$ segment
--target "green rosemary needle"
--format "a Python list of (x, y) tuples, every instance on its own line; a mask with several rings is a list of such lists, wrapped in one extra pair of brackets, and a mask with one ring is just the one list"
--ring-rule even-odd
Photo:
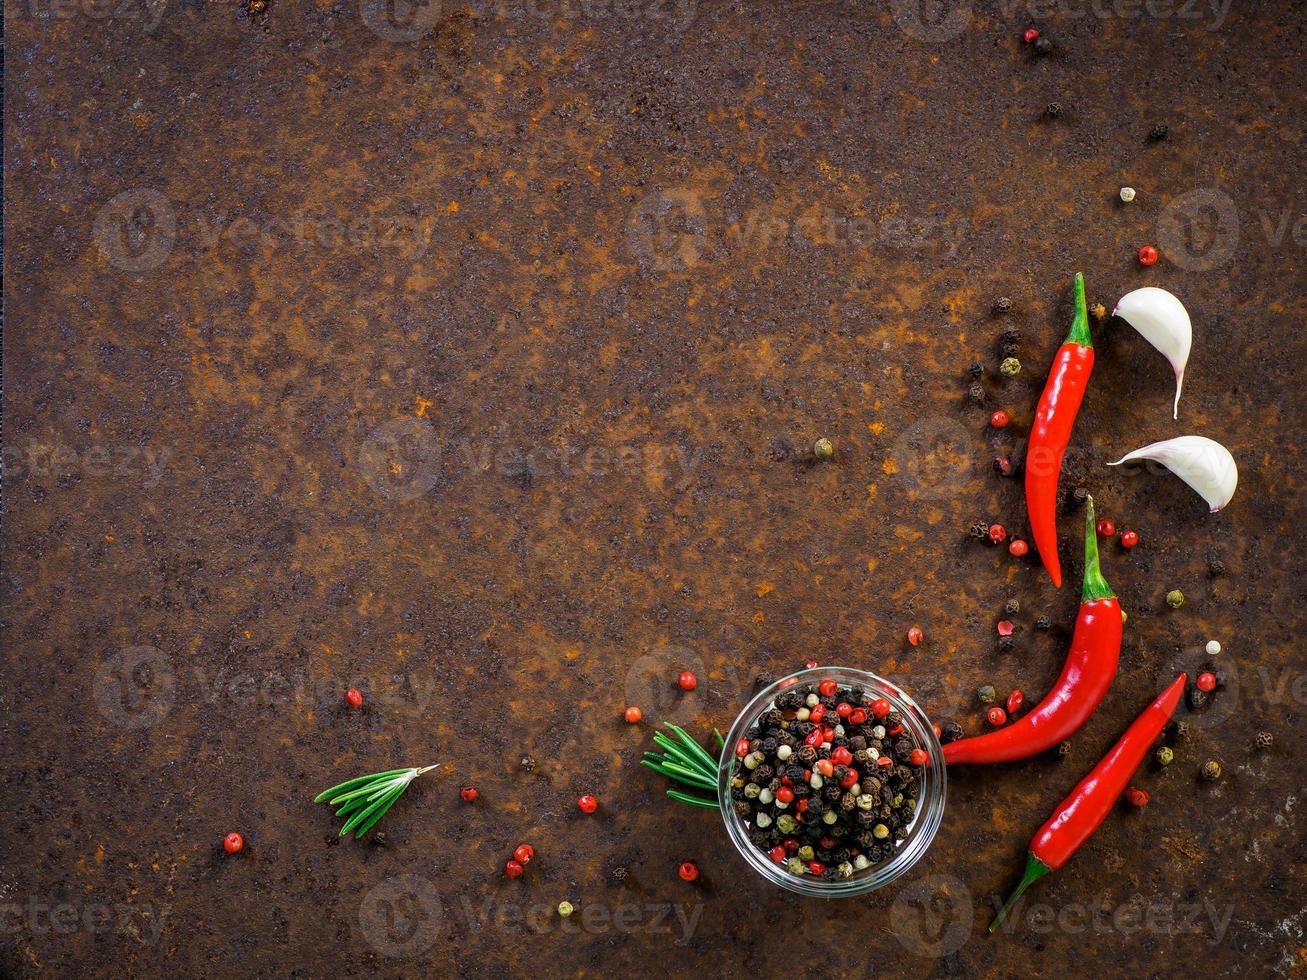
[(349, 818), (340, 831), (342, 837), (353, 831), (358, 839), (375, 825), (416, 778), (438, 767), (432, 766), (398, 769), (353, 778), (320, 793), (315, 799), (315, 803), (325, 802), (332, 806), (342, 804), (335, 815)]
[[(653, 737), (656, 745), (663, 752), (645, 752), (641, 764), (674, 781), (701, 792), (715, 793), (718, 781), (717, 763), (707, 751), (678, 726), (669, 723), (665, 726), (676, 738), (662, 732), (656, 732)], [(686, 804), (715, 809), (719, 806), (715, 799), (709, 799), (672, 789), (666, 794), (673, 799)], [(725, 743), (719, 732), (714, 731), (720, 746)]]

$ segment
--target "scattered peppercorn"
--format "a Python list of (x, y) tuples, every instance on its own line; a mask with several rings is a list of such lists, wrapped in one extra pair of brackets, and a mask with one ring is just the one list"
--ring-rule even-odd
[(509, 859), (505, 865), (505, 874), (511, 878), (516, 878), (521, 876), (524, 872), (524, 868), (517, 860)]
[(998, 635), (1006, 637), (1013, 635), (1016, 630), (1016, 625), (1012, 621), (1004, 619), (1000, 621), (996, 624), (996, 628)]
[(1055, 101), (1047, 104), (1044, 111), (1049, 118), (1056, 118), (1061, 115), (1062, 109), (1061, 104)]
[(977, 383), (970, 386), (968, 393), (970, 398), (977, 403), (983, 403), (986, 398), (986, 392), (983, 386)]
[(1097, 522), (1096, 529), (1098, 535), (1102, 537), (1114, 537), (1116, 533), (1116, 526), (1110, 519), (1103, 519)]
[(1057, 745), (1056, 753), (1059, 758), (1064, 758), (1070, 755), (1072, 749), (1072, 745), (1070, 741), (1063, 741)]
[(1209, 640), (1205, 646), (1205, 651), (1208, 656), (1215, 656), (1221, 653), (1222, 648), (1220, 643), (1215, 640)]
[(1032, 28), (1028, 28), (1023, 34), (1023, 40), (1025, 44), (1030, 44), (1036, 41), (1040, 36), (1039, 30)]
[(1133, 530), (1126, 530), (1121, 531), (1120, 542), (1122, 547), (1126, 549), (1133, 549), (1139, 542), (1139, 535)]
[(1153, 245), (1145, 245), (1139, 249), (1138, 256), (1138, 260), (1141, 265), (1150, 266), (1154, 264), (1158, 261), (1159, 255), (1158, 251)]
[(1194, 712), (1199, 712), (1204, 710), (1209, 707), (1211, 698), (1209, 693), (1196, 686), (1188, 689), (1186, 693), (1187, 697), (1186, 699), (1190, 710)]
[(239, 852), (243, 849), (244, 843), (242, 835), (235, 832), (226, 834), (223, 840), (223, 845), (226, 852), (230, 854), (234, 854)]
[(1048, 631), (1051, 627), (1051, 620), (1048, 616), (1038, 617), (1035, 624), (1036, 628), (1042, 631)]
[(1000, 409), (991, 414), (990, 423), (992, 427), (1001, 429), (1006, 427), (1009, 423), (1010, 419), (1009, 414), (1005, 411)]
[(529, 773), (533, 771), (536, 765), (534, 759), (530, 756), (523, 756), (520, 762), (520, 766), (524, 771)]
[(1006, 710), (1009, 715), (1014, 715), (1021, 709), (1023, 702), (1023, 694), (1020, 689), (1015, 689), (1010, 694), (1006, 703)]
[(598, 801), (593, 795), (587, 794), (580, 797), (577, 802), (578, 807), (583, 813), (590, 814), (594, 813), (598, 806)]
[(1174, 750), (1168, 746), (1164, 746), (1159, 748), (1156, 754), (1156, 759), (1159, 765), (1164, 767), (1170, 765), (1174, 759)]
[(529, 863), (534, 856), (534, 850), (532, 846), (528, 844), (521, 844), (513, 851), (513, 859), (524, 866)]
[(1223, 577), (1226, 573), (1226, 567), (1223, 561), (1216, 559), (1210, 561), (1208, 566), (1209, 576), (1214, 578)]
[(1002, 343), (1006, 345), (1015, 345), (1019, 343), (1021, 339), (1021, 334), (1018, 328), (1012, 326), (1008, 326), (1000, 333), (999, 338)]
[(919, 645), (924, 637), (923, 631), (918, 626), (914, 625), (907, 632), (907, 640), (914, 647)]
[(1000, 372), (1004, 377), (1013, 378), (1020, 374), (1021, 368), (1020, 361), (1015, 357), (1010, 356), (1003, 359), (1000, 365)]
[(1198, 689), (1204, 692), (1210, 692), (1216, 689), (1217, 683), (1216, 676), (1210, 672), (1204, 672), (1199, 674), (1195, 682)]
[(700, 872), (696, 865), (692, 862), (687, 861), (682, 863), (678, 869), (678, 873), (681, 878), (688, 882), (694, 882), (699, 876)]
[(465, 802), (470, 803), (476, 800), (479, 795), (478, 791), (472, 786), (464, 786), (460, 791), (460, 797)]
[(1007, 538), (1007, 533), (1004, 527), (999, 524), (992, 524), (988, 529), (988, 536), (990, 541), (996, 544), (1004, 542)]
[(1169, 607), (1173, 609), (1178, 609), (1183, 605), (1184, 597), (1182, 591), (1178, 589), (1174, 589), (1167, 593), (1166, 598), (1166, 602)]
[(1014, 539), (1009, 545), (1009, 550), (1010, 554), (1016, 557), (1023, 557), (1029, 552), (1029, 546), (1025, 541), (1020, 539)]
[(1209, 760), (1203, 766), (1201, 772), (1203, 778), (1209, 781), (1215, 781), (1221, 778), (1222, 770), (1220, 763), (1215, 760)]
[(1182, 721), (1175, 723), (1174, 734), (1177, 741), (1188, 742), (1192, 737), (1192, 733), (1190, 728), (1186, 722)]
[(627, 723), (632, 724), (636, 724), (640, 722), (643, 716), (642, 711), (638, 706), (628, 706), (624, 712), (624, 718)]
[(1013, 464), (1011, 458), (1006, 455), (995, 457), (993, 461), (993, 468), (996, 473), (1004, 477), (1010, 477), (1013, 473)]
[(835, 450), (832, 442), (827, 438), (823, 437), (818, 439), (814, 444), (813, 452), (815, 457), (819, 460), (825, 461), (833, 458)]
[(978, 689), (977, 696), (981, 703), (990, 704), (996, 700), (997, 694), (995, 688), (991, 685), (985, 685)]
[(998, 706), (993, 706), (986, 713), (986, 719), (991, 726), (999, 727), (1006, 723), (1007, 719), (1007, 715), (1004, 709)]
[(1255, 746), (1260, 750), (1266, 750), (1272, 747), (1274, 739), (1272, 733), (1268, 731), (1258, 731), (1255, 737)]
[(1134, 188), (1129, 186), (1121, 186), (1119, 193), (1120, 200), (1124, 203), (1130, 203), (1134, 201), (1136, 197), (1136, 192)]
[(942, 744), (947, 744), (951, 742), (956, 741), (964, 737), (965, 733), (961, 725), (953, 719), (945, 719), (940, 724), (940, 728), (939, 739)]
[(1010, 598), (1005, 603), (1004, 610), (1007, 615), (1017, 615), (1020, 611), (1021, 606), (1019, 600), (1015, 598)]
[(998, 648), (1000, 652), (1010, 652), (1016, 644), (1011, 636), (1000, 637), (998, 644)]
[(980, 540), (988, 540), (989, 532), (989, 525), (979, 522), (972, 525), (969, 533), (971, 537)]
[(677, 684), (682, 690), (689, 691), (694, 690), (697, 685), (697, 679), (693, 673), (689, 671), (683, 671), (678, 675)]
[(1166, 139), (1169, 134), (1169, 126), (1162, 124), (1155, 124), (1150, 130), (1148, 138), (1150, 142), (1159, 142)]
[(1037, 53), (1042, 56), (1046, 56), (1052, 54), (1055, 48), (1054, 42), (1050, 39), (1046, 37), (1039, 37), (1035, 43), (1035, 49)]
[(1084, 505), (1088, 497), (1088, 489), (1083, 486), (1076, 486), (1072, 492), (1072, 499), (1076, 505), (1080, 506)]
[(345, 694), (345, 699), (349, 706), (355, 709), (361, 708), (363, 703), (363, 697), (361, 693), (357, 688), (350, 687)]
[(1147, 805), (1150, 800), (1149, 794), (1141, 789), (1132, 787), (1127, 790), (1125, 795), (1128, 802), (1135, 807), (1141, 808)]
[(969, 375), (974, 379), (979, 379), (983, 374), (983, 367), (981, 363), (977, 361), (973, 361), (969, 368)]
[(565, 900), (558, 903), (557, 910), (559, 915), (565, 918), (571, 916), (575, 910), (573, 904)]
[(995, 313), (1004, 314), (1011, 312), (1013, 305), (1012, 300), (1008, 297), (1004, 296), (997, 299), (994, 303), (992, 308)]

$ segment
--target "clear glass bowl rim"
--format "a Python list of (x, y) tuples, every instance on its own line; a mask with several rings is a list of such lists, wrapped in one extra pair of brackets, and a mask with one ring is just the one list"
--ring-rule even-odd
[[(945, 804), (947, 777), (940, 744), (926, 713), (896, 683), (858, 668), (829, 666), (802, 670), (782, 677), (756, 694), (737, 716), (722, 748), (718, 768), (718, 802), (729, 836), (744, 860), (766, 879), (783, 888), (804, 895), (829, 898), (857, 896), (878, 889), (904, 874), (926, 853), (941, 823)], [(830, 678), (844, 687), (859, 687), (890, 702), (892, 710), (900, 713), (919, 746), (925, 748), (930, 757), (921, 774), (922, 788), (915, 817), (905, 843), (889, 862), (847, 878), (830, 881), (791, 874), (748, 840), (743, 822), (733, 812), (729, 786), (735, 762), (734, 747), (754, 720), (790, 682), (801, 684)]]

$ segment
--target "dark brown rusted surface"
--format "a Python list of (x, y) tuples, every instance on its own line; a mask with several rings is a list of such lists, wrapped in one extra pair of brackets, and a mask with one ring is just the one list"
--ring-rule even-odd
[[(1303, 971), (1303, 540), (1303, 8), (1287, 1), (1214, 12), (1209, 4), (938, 5), (929, 24), (909, 4), (451, 3), (397, 31), (374, 4), (11, 3), (7, 4), (3, 784), (3, 969), (15, 975), (767, 974), (813, 956), (842, 976), (1261, 975)], [(978, 684), (1039, 694), (1056, 675), (1077, 603), (1079, 511), (1060, 524), (1069, 586), (1056, 594), (1036, 566), (966, 538), (976, 519), (1025, 530), (1020, 482), (994, 476), (990, 458), (1020, 441), (1069, 313), (1069, 281), (1079, 268), (1102, 304), (1143, 283), (1173, 289), (1193, 313), (1196, 339), (1178, 424), (1165, 360), (1123, 323), (1095, 324), (1099, 358), (1063, 484), (1091, 488), (1102, 512), (1143, 535), (1135, 552), (1106, 547), (1104, 568), (1130, 615), (1119, 678), (1067, 758), (955, 773), (938, 842), (910, 877), (867, 898), (829, 905), (782, 895), (748, 874), (711, 812), (680, 808), (636, 762), (657, 719), (726, 728), (760, 671), (783, 672), (811, 656), (896, 677), (934, 714), (979, 729)], [(1115, 815), (1070, 866), (1029, 893), (1045, 909), (997, 939), (983, 935), (993, 901), (1013, 884), (1033, 829), (1175, 670), (1199, 668), (1206, 639), (1222, 640), (1229, 687), (1165, 772), (1141, 771), (1152, 805)], [(1223, 440), (1242, 465), (1237, 497), (1217, 516), (1173, 476), (1104, 468), (1125, 450), (1185, 432)], [(439, 761), (380, 824), (386, 843), (340, 842), (313, 793), (351, 774)], [(999, 654), (993, 625), (1010, 597), (1021, 601), (1016, 650)], [(998, 379), (999, 331), (1020, 329), (1021, 377)], [(518, 882), (500, 870), (520, 840), (539, 855)], [(1033, 22), (1057, 44), (1040, 59), (1018, 37)], [(986, 405), (967, 400), (971, 360), (985, 364)], [(832, 464), (803, 459), (819, 434), (839, 447)], [(669, 690), (684, 665), (701, 677), (693, 696)], [(1000, 404), (1015, 418), (1002, 434), (984, 424)], [(249, 845), (234, 859), (219, 844), (235, 828)], [(1149, 241), (1164, 257), (1147, 271), (1133, 257)], [(351, 682), (368, 698), (361, 714), (340, 701)], [(687, 857), (704, 869), (695, 887), (675, 876)], [(619, 720), (629, 699), (646, 708), (640, 728)], [(1214, 785), (1196, 777), (1213, 756), (1227, 775)], [(546, 913), (566, 897), (579, 909), (566, 924)], [(588, 819), (573, 804), (587, 790), (603, 802)], [(1274, 732), (1275, 748), (1253, 752), (1257, 729)]]

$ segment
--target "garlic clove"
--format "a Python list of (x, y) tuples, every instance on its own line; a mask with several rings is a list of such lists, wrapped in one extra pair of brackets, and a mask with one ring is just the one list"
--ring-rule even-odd
[(1176, 387), (1172, 417), (1178, 419), (1178, 403), (1181, 393), (1185, 369), (1192, 345), (1192, 327), (1190, 317), (1180, 300), (1167, 290), (1149, 286), (1130, 291), (1118, 301), (1114, 314), (1126, 320), (1151, 344), (1166, 356), (1173, 368), (1176, 378)]
[(1230, 452), (1221, 444), (1205, 437), (1190, 435), (1154, 443), (1127, 454), (1117, 461), (1108, 465), (1114, 466), (1133, 460), (1146, 459), (1159, 462), (1180, 478), (1205, 499), (1213, 513), (1221, 510), (1234, 495), (1238, 480), (1237, 466)]

